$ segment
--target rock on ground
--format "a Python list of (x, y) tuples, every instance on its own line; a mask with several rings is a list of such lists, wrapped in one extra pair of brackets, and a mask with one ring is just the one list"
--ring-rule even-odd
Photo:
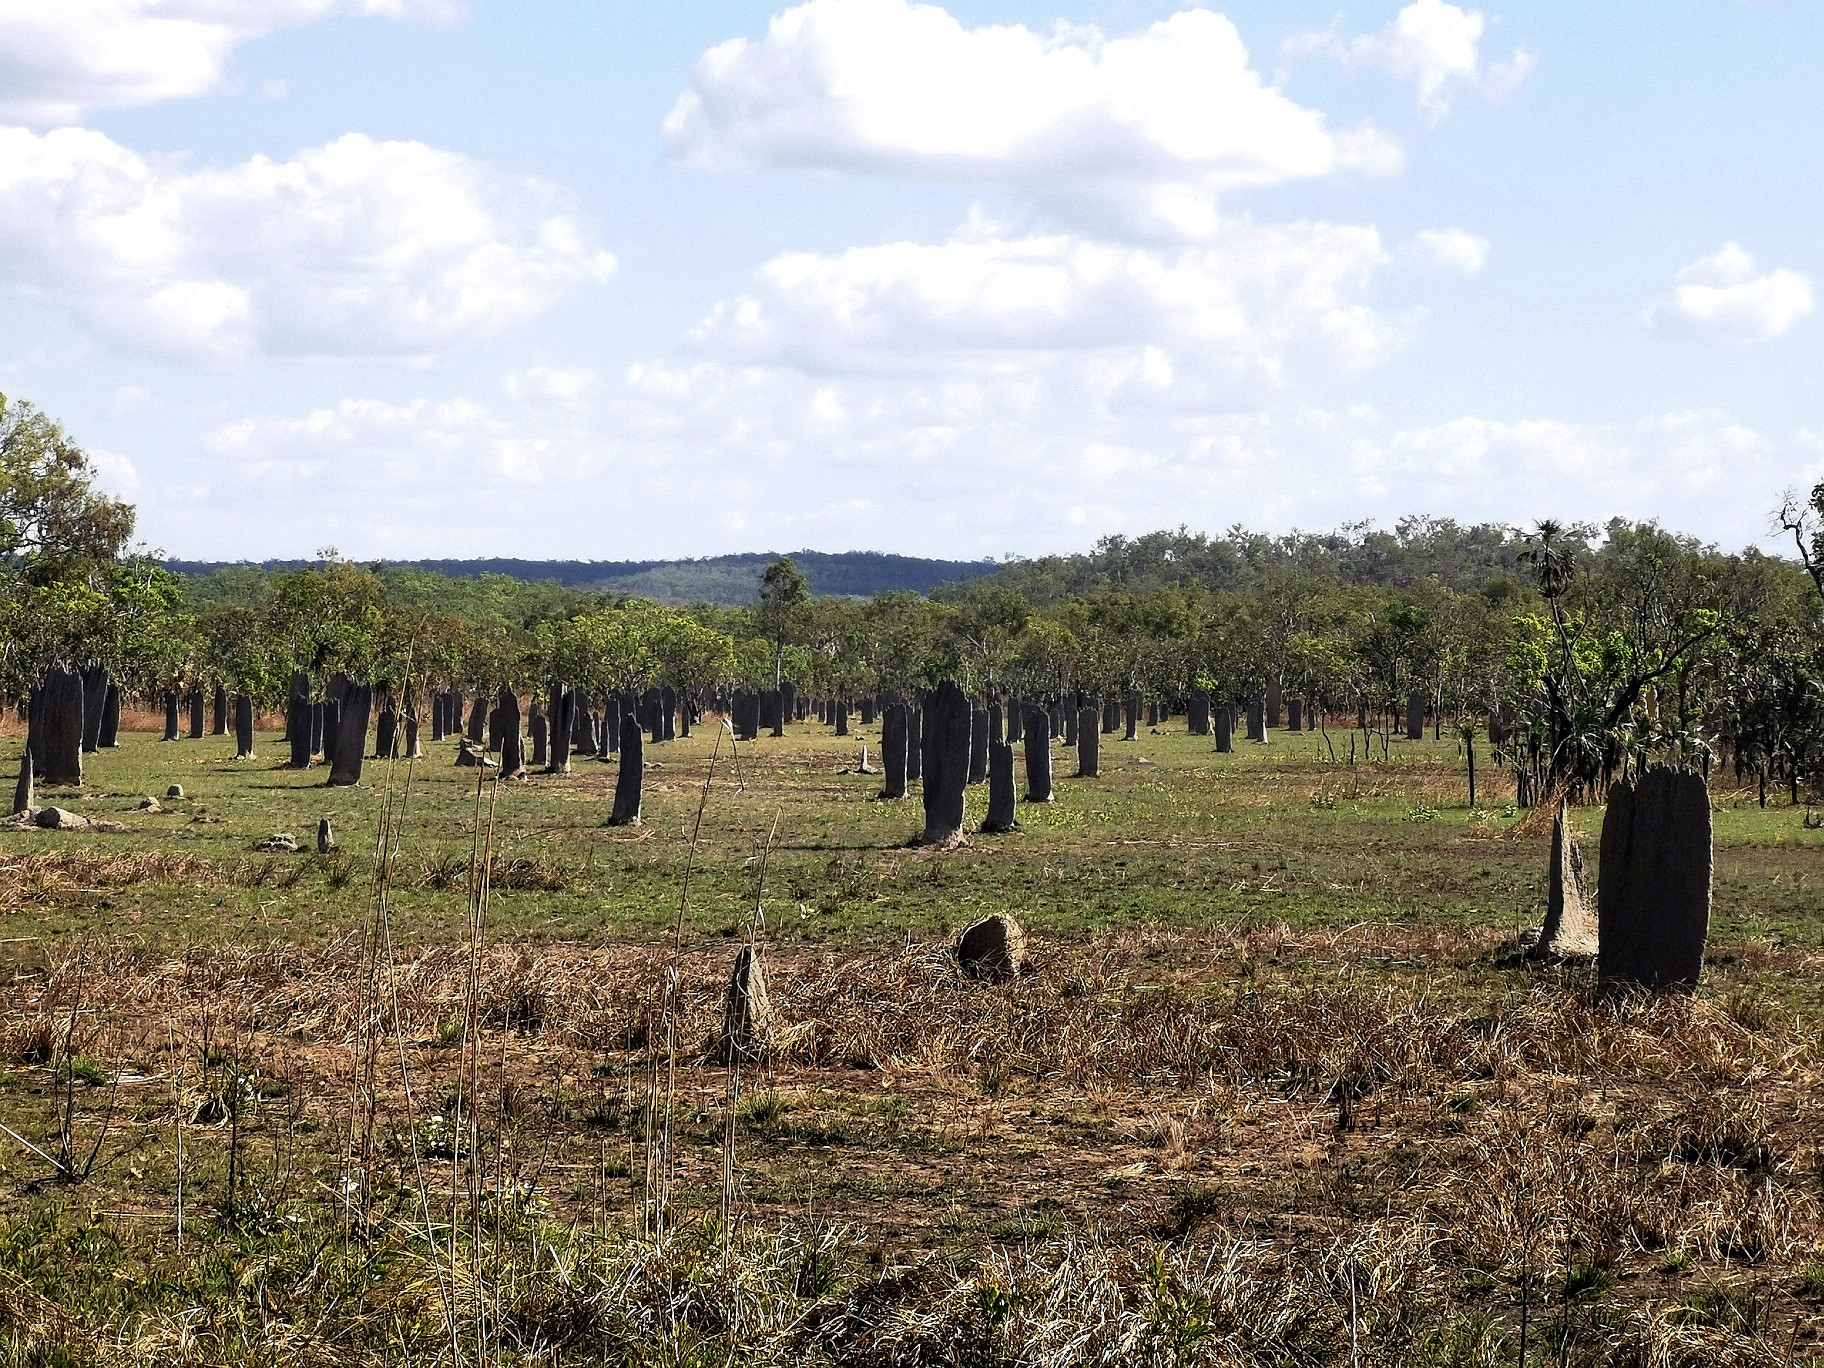
[(1027, 963), (1026, 937), (1023, 927), (1011, 916), (997, 914), (977, 921), (964, 930), (959, 938), (956, 949), (958, 963), (966, 976), (983, 982), (1007, 983), (1025, 970)]

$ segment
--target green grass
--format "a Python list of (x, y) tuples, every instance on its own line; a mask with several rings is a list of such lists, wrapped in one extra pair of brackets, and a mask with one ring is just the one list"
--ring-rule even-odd
[[(1133, 743), (1104, 738), (1102, 778), (1076, 780), (1073, 751), (1057, 749), (1057, 802), (1021, 806), (1022, 830), (937, 859), (906, 847), (921, 825), (919, 801), (873, 802), (879, 778), (848, 773), (864, 740), (878, 759), (878, 728), (841, 740), (809, 723), (741, 748), (739, 771), (724, 741), (705, 817), (687, 929), (696, 937), (736, 936), (756, 900), (756, 853), (778, 820), (765, 900), (770, 936), (811, 940), (937, 934), (986, 911), (1009, 911), (1049, 935), (1077, 935), (1138, 924), (1310, 926), (1380, 920), (1515, 931), (1536, 920), (1543, 902), (1544, 838), (1515, 838), (1507, 776), (1483, 765), (1480, 810), (1471, 812), (1455, 742), (1394, 742), (1389, 760), (1352, 766), (1329, 759), (1336, 735), (1274, 733), (1273, 743), (1221, 756), (1177, 725)], [(459, 932), (476, 817), (493, 800), (497, 854), (532, 871), (525, 888), (496, 878), (492, 930), (501, 936), (598, 942), (652, 939), (671, 923), (715, 732), (703, 728), (693, 739), (649, 747), (645, 826), (636, 830), (604, 828), (617, 766), (579, 757), (571, 774), (499, 785), (453, 766), (454, 744), (437, 744), (414, 766), (370, 763), (360, 789), (326, 789), (323, 770), (288, 770), (277, 735), (260, 734), (255, 761), (234, 762), (229, 737), (163, 743), (150, 733), (124, 733), (121, 749), (91, 757), (81, 790), (40, 789), (40, 799), (125, 824), (126, 833), (3, 833), (0, 852), (81, 851), (104, 857), (158, 852), (197, 857), (204, 873), (91, 880), (41, 894), (0, 883), (0, 938), (14, 959), (60, 937), (98, 935), (159, 945), (222, 941), (321, 942), (361, 923), (377, 826), (388, 800), (405, 807), (394, 928), (405, 942), (439, 942)], [(1824, 944), (1824, 832), (1803, 829), (1801, 808), (1754, 806), (1750, 795), (1718, 795), (1716, 940)], [(277, 830), (296, 834), (306, 852), (268, 857), (253, 846)], [(342, 853), (326, 860), (311, 853), (318, 819), (334, 822)], [(1592, 865), (1601, 812), (1576, 814)], [(19, 741), (0, 742), (0, 766), (16, 765)], [(164, 812), (137, 812), (142, 796), (160, 795)], [(979, 820), (986, 788), (970, 791), (971, 820)], [(188, 796), (161, 799), (173, 782)]]

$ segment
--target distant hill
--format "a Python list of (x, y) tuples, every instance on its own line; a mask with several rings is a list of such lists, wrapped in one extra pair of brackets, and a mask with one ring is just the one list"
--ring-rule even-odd
[[(674, 604), (708, 602), (735, 607), (756, 602), (761, 571), (779, 555), (771, 552), (683, 560), (607, 561), (488, 559), (436, 559), (389, 561), (385, 563), (462, 578), (494, 573), (532, 582), (551, 581), (576, 589), (619, 592)], [(801, 551), (790, 553), (817, 596), (868, 596), (898, 589), (926, 594), (939, 585), (979, 577), (996, 569), (993, 561), (950, 561), (867, 552), (831, 553)], [(270, 571), (304, 568), (314, 561), (279, 560), (256, 563), (166, 560), (165, 568), (183, 575), (204, 575), (238, 565)]]

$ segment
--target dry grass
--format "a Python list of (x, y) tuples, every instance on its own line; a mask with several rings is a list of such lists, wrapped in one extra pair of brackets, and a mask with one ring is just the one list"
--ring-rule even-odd
[[(634, 1144), (668, 956), (657, 948), (493, 945), (472, 970), (461, 947), (419, 950), (383, 966), (377, 994), (396, 1042), (377, 1088), (383, 1189), (447, 1201), (461, 1163), (431, 1116), (456, 1086), (457, 1052), (437, 1049), (472, 1004), (485, 1075), (476, 1133), (494, 1156), (499, 1218), (484, 1281), (463, 1290), (520, 1350), (676, 1362), (735, 1335), (747, 1361), (1062, 1363), (1512, 1363), (1524, 1306), (1538, 1362), (1637, 1364), (1790, 1363), (1823, 1327), (1809, 1283), (1824, 1252), (1824, 1184), (1817, 1031), (1751, 995), (1610, 999), (1575, 977), (1507, 976), (1490, 956), (1442, 935), (1363, 926), (1344, 932), (1131, 933), (1039, 947), (1034, 973), (1004, 990), (965, 982), (939, 946), (871, 956), (801, 950), (771, 955), (770, 982), (790, 1029), (750, 1089), (739, 1129), (738, 1239), (682, 1221), (655, 1244), (606, 1233), (638, 1206)], [(56, 1025), (84, 998), (71, 1049), (115, 1071), (191, 1078), (190, 1093), (146, 1096), (122, 1124), (146, 1173), (180, 1113), (212, 1119), (204, 1089), (282, 1078), (244, 1126), (262, 1152), (264, 1208), (315, 1230), (334, 1209), (312, 1193), (329, 1180), (362, 1031), (356, 943), (319, 951), (221, 946), (176, 959), (126, 947), (66, 955), (6, 989), (0, 1056), (21, 1080), (48, 1075)], [(723, 1071), (708, 1061), (731, 952), (709, 946), (677, 957), (681, 1079), (673, 1132), (684, 1211), (714, 1218)], [(433, 1316), (437, 1258), (412, 1240), (409, 1197), (391, 1241), (388, 1311), (357, 1326), (338, 1320), (292, 1265), (266, 1270), (277, 1304), (310, 1309), (303, 1359), (353, 1341), (402, 1360), (437, 1356), (412, 1327)], [(149, 1310), (127, 1327), (100, 1307), (76, 1317), (88, 1334), (128, 1335), (144, 1362), (169, 1351), (183, 1322)], [(170, 1208), (117, 1168), (94, 1191), (164, 1230)], [(191, 1128), (189, 1162), (203, 1173), (225, 1145), (220, 1125)], [(33, 1332), (67, 1342), (46, 1311)], [(1792, 954), (1784, 972), (1817, 972)]]

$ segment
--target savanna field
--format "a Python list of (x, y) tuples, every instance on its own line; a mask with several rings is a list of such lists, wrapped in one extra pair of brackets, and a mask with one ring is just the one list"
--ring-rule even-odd
[[(1080, 779), (1060, 746), (1056, 803), (1020, 806), (1021, 831), (922, 851), (919, 800), (876, 802), (878, 726), (839, 739), (814, 721), (736, 748), (710, 719), (689, 739), (648, 746), (643, 825), (606, 828), (617, 765), (578, 756), (572, 774), (506, 782), (455, 767), (453, 740), (329, 790), (266, 729), (246, 762), (229, 736), (165, 743), (149, 717), (86, 765), (84, 784), (38, 797), (121, 829), (0, 832), (0, 1328), (10, 1363), (575, 1362), (637, 1363), (1788, 1364), (1824, 1359), (1823, 835), (1798, 808), (1715, 774), (1715, 910), (1704, 983), (1693, 996), (1600, 994), (1589, 968), (1521, 962), (1512, 943), (1543, 915), (1549, 822), (1506, 806), (1514, 785), (1482, 755), (1473, 811), (1458, 743), (1450, 739), (1365, 746), (1361, 732), (1285, 732), (1219, 757), (1178, 718), (1129, 743), (1104, 737), (1101, 778)], [(730, 1068), (716, 1053), (729, 970), (750, 934), (759, 946), (780, 1030), (764, 1061)], [(1029, 971), (1005, 986), (965, 979), (950, 951), (965, 924), (1011, 913), (1029, 934)], [(1594, 875), (1600, 809), (1573, 813)], [(279, 831), (298, 837), (299, 854), (255, 850)], [(0, 743), (0, 768), (18, 765), (18, 724)], [(325, 816), (338, 848), (315, 853)]]

